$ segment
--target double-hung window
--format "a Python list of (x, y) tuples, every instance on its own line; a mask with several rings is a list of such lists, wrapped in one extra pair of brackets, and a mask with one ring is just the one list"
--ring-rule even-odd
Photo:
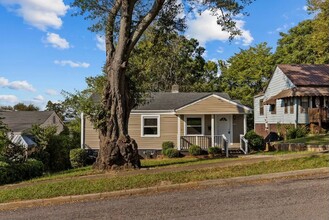
[(159, 137), (160, 135), (160, 116), (156, 115), (155, 116), (149, 115), (151, 116), (142, 116), (142, 137)]
[(203, 122), (202, 117), (186, 117), (186, 135), (202, 135), (203, 133), (203, 127), (202, 129)]

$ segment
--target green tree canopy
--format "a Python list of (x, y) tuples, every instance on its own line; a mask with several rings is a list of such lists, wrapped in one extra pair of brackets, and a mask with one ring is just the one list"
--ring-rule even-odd
[(226, 63), (221, 65), (220, 87), (222, 91), (226, 92), (234, 99), (239, 99), (242, 103), (251, 107), (253, 106), (253, 96), (261, 92), (266, 85), (271, 74), (272, 74), (274, 67), (274, 61), (273, 56), (271, 52), (271, 48), (266, 45), (266, 43), (262, 43), (255, 46), (245, 50), (240, 49), (240, 52), (229, 58)]
[(15, 107), (13, 107), (15, 111), (39, 111), (39, 107), (36, 106), (32, 104), (26, 105), (23, 103), (19, 103), (15, 105), (13, 106)]
[(308, 8), (309, 12), (314, 14), (314, 18), (309, 20), (302, 21), (296, 26), (292, 28), (286, 33), (280, 33), (281, 37), (278, 42), (278, 45), (275, 54), (275, 59), (277, 64), (322, 64), (329, 63), (329, 0), (308, 0)]

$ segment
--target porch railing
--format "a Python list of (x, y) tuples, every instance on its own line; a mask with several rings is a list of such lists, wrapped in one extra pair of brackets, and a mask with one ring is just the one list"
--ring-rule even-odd
[(249, 140), (245, 139), (244, 135), (240, 135), (240, 149), (244, 154), (248, 154), (248, 141)]
[(206, 150), (210, 147), (219, 146), (223, 147), (223, 135), (214, 135), (214, 146), (212, 146), (212, 139), (211, 135), (206, 135), (202, 136), (181, 136), (180, 141), (180, 149), (183, 150), (188, 150), (191, 145), (197, 145), (201, 147), (202, 149)]

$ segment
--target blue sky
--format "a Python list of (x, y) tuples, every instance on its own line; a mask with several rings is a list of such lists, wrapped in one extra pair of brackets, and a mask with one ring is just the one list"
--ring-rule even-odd
[[(31, 103), (43, 108), (48, 100), (55, 101), (64, 99), (60, 93), (63, 90), (71, 92), (86, 88), (85, 77), (99, 75), (105, 59), (104, 45), (101, 38), (87, 29), (91, 22), (79, 17), (71, 17), (73, 9), (69, 8), (70, 1), (64, 0), (0, 0), (0, 105), (13, 105), (19, 102)], [(285, 32), (290, 28), (296, 25), (301, 21), (310, 17), (305, 10), (306, 0), (257, 0), (246, 9), (251, 15), (247, 17), (238, 16), (236, 19), (243, 35), (229, 44), (226, 33), (222, 32), (216, 24), (215, 19), (206, 12), (201, 15), (197, 15), (187, 21), (188, 27), (185, 35), (199, 40), (206, 49), (205, 58), (209, 60), (227, 59), (242, 49), (246, 49), (250, 46), (266, 41), (271, 47), (275, 48), (280, 32)]]

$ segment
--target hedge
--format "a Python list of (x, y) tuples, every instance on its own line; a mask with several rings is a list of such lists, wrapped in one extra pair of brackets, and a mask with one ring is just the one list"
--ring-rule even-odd
[(30, 159), (23, 163), (13, 163), (11, 164), (3, 162), (0, 163), (0, 185), (12, 183), (30, 179), (40, 176), (42, 176), (44, 168), (44, 166), (42, 162), (34, 159)]

